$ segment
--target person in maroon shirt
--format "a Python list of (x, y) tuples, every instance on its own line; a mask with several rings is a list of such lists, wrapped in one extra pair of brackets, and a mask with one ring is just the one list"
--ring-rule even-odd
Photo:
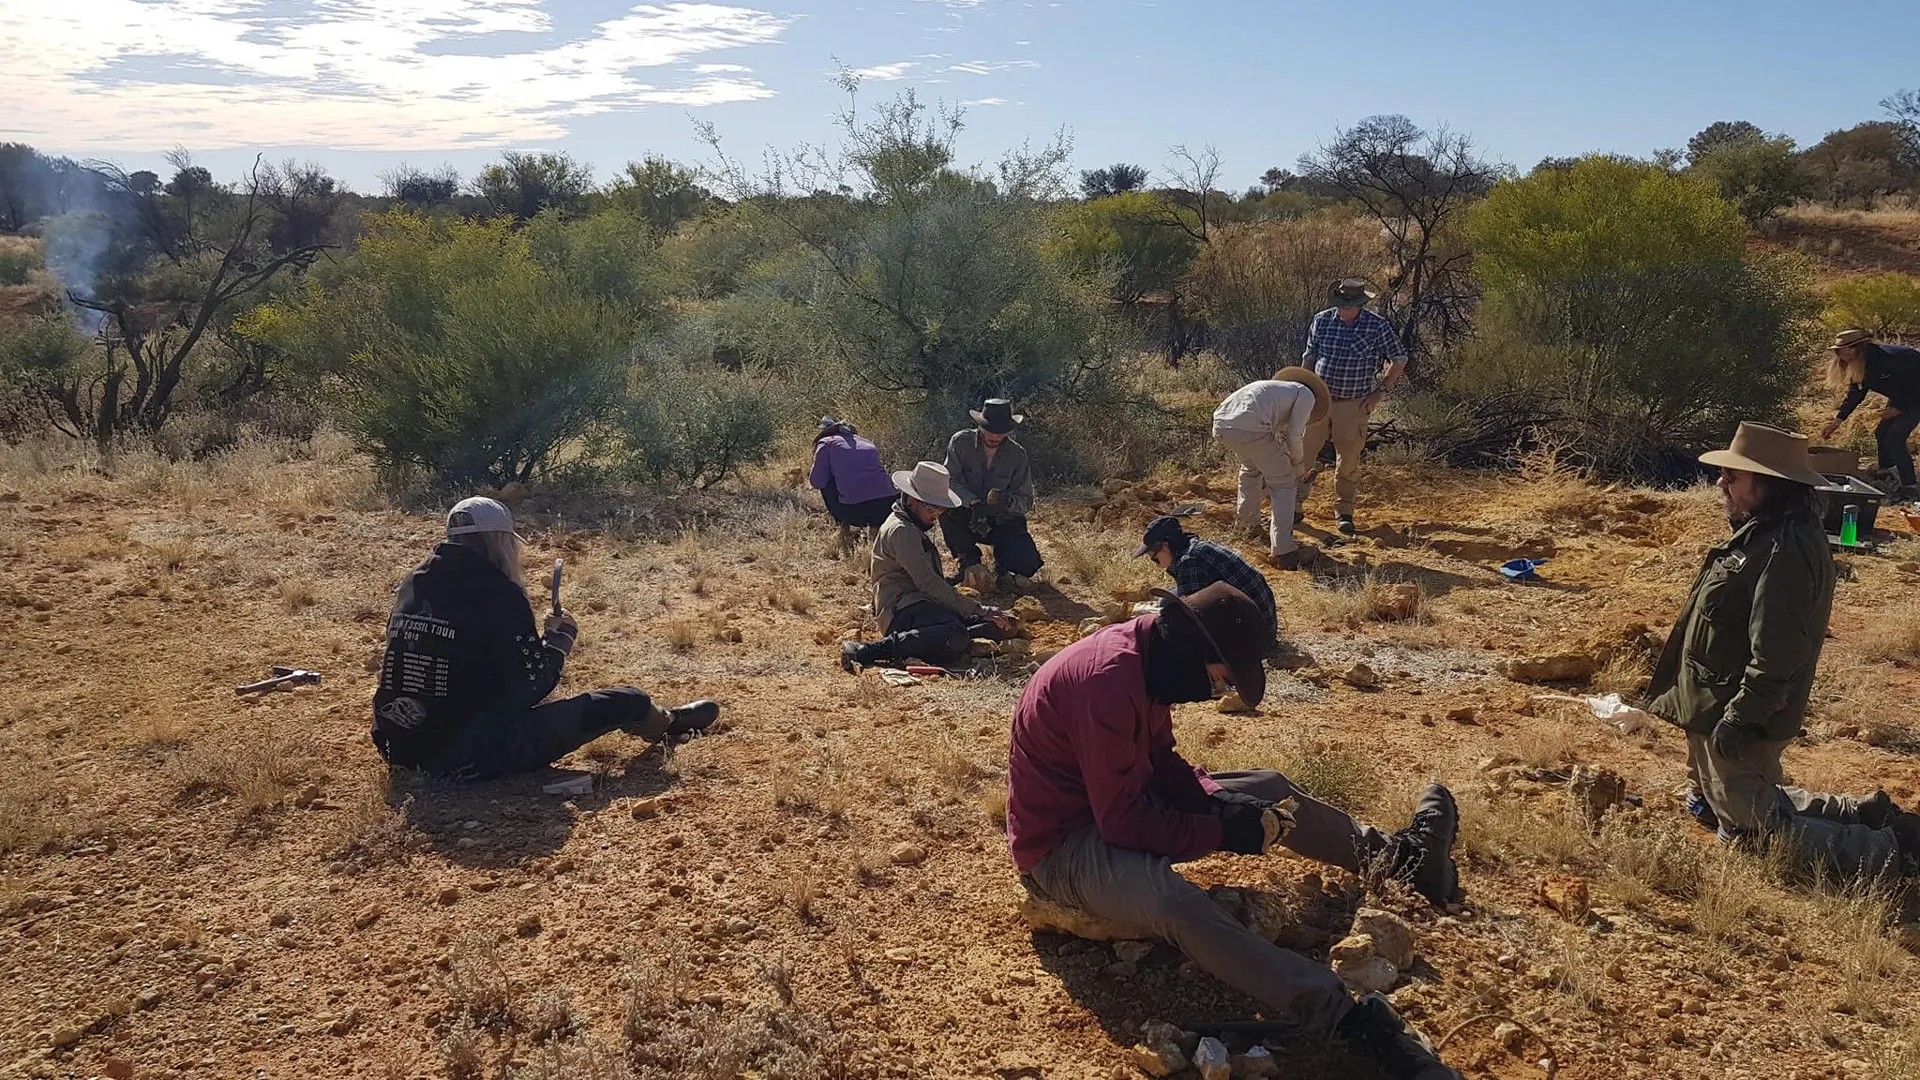
[(1007, 819), (1010, 849), (1025, 886), (1038, 895), (1174, 944), (1215, 977), (1261, 1002), (1270, 1018), (1290, 1023), (1309, 1036), (1337, 1034), (1384, 1066), (1389, 1076), (1434, 1080), (1456, 1076), (1377, 994), (1357, 1001), (1329, 969), (1253, 934), (1170, 865), (1216, 851), (1258, 855), (1276, 841), (1298, 854), (1355, 872), (1380, 871), (1405, 881), (1438, 906), (1462, 896), (1450, 851), (1457, 831), (1457, 809), (1446, 787), (1429, 785), (1409, 827), (1389, 836), (1304, 793), (1278, 772), (1267, 770), (1210, 774), (1184, 761), (1175, 749), (1170, 706), (1216, 698), (1231, 688), (1250, 706), (1265, 695), (1266, 622), (1256, 603), (1223, 581), (1183, 599), (1161, 589), (1161, 612), (1105, 628), (1058, 653), (1031, 678), (1015, 712), (1010, 748)]

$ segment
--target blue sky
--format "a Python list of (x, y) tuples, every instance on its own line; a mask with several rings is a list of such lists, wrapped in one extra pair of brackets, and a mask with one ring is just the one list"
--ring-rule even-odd
[(1237, 191), (1361, 117), (1389, 111), (1467, 132), (1495, 158), (1526, 168), (1543, 156), (1603, 150), (1640, 154), (1679, 144), (1711, 120), (1743, 118), (1811, 144), (1829, 130), (1877, 117), (1880, 98), (1920, 81), (1920, 1), (1858, 0), (1826, 17), (1813, 5), (1772, 0), (1615, 0), (1611, 3), (1499, 0), (1383, 6), (1240, 2), (1147, 3), (1134, 0), (725, 0), (637, 5), (621, 0), (0, 0), (0, 138), (62, 153), (152, 168), (176, 144), (222, 176), (239, 172), (257, 151), (319, 161), (360, 190), (377, 190), (376, 174), (400, 162), (472, 172), (504, 149), (566, 149), (605, 177), (650, 151), (703, 162), (694, 121), (712, 121), (732, 154), (754, 160), (762, 147), (832, 140), (835, 60), (868, 72), (860, 96), (875, 100), (911, 87), (925, 99), (966, 105), (963, 159), (987, 162), (1008, 146), (1069, 131), (1076, 168), (1130, 160), (1165, 178), (1172, 145), (1216, 145), (1224, 159), (1223, 187)]

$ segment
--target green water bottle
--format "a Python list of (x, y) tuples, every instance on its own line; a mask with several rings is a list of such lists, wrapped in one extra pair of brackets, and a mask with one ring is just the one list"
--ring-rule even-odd
[(1858, 523), (1859, 507), (1855, 505), (1846, 505), (1843, 509), (1840, 534), (1840, 541), (1843, 546), (1856, 546), (1858, 542)]

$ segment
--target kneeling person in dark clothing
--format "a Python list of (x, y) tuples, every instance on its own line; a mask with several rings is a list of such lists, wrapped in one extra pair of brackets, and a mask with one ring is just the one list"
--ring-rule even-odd
[(960, 592), (941, 573), (941, 559), (928, 533), (944, 513), (961, 504), (944, 466), (923, 460), (911, 471), (891, 474), (901, 498), (880, 529), (872, 551), (871, 572), (874, 583), (874, 609), (883, 638), (870, 642), (842, 642), (841, 666), (850, 673), (869, 665), (899, 666), (914, 657), (939, 666), (959, 661), (972, 637), (1001, 638), (1008, 626), (1005, 614)]
[(467, 498), (449, 513), (446, 541), (400, 585), (388, 627), (388, 644), (374, 703), (373, 742), (388, 763), (462, 781), (478, 781), (541, 768), (616, 728), (652, 741), (678, 742), (704, 731), (718, 716), (718, 704), (701, 700), (666, 711), (635, 687), (615, 687), (541, 704), (557, 684), (579, 630), (570, 612), (548, 613), (543, 634), (535, 632), (532, 609), (520, 581), (521, 541), (505, 506), (490, 498)]
[(1149, 556), (1175, 580), (1174, 592), (1181, 597), (1192, 596), (1213, 583), (1224, 582), (1239, 590), (1258, 606), (1267, 623), (1269, 648), (1277, 642), (1277, 618), (1276, 605), (1270, 586), (1260, 572), (1232, 549), (1204, 540), (1185, 532), (1178, 517), (1160, 515), (1150, 524), (1134, 557)]

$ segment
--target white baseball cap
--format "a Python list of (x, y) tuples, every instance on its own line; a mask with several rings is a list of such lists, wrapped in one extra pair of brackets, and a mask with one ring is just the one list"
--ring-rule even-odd
[(483, 497), (470, 497), (457, 503), (448, 513), (446, 535), (451, 537), (469, 534), (495, 532), (514, 533), (514, 528), (511, 513), (505, 505), (494, 499)]

